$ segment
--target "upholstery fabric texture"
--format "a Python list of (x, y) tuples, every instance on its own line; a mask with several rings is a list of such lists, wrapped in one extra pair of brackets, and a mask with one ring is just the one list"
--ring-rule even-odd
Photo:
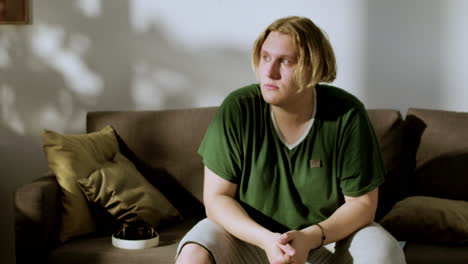
[(405, 247), (406, 260), (408, 264), (442, 264), (440, 263), (449, 264), (464, 264), (468, 263), (468, 258), (467, 254), (468, 250), (468, 245), (458, 245), (450, 244), (432, 243), (428, 242), (426, 243), (410, 242)]
[(415, 160), (415, 165), (414, 178), (412, 184), (412, 195), (427, 196), (457, 200), (463, 200), (468, 201), (468, 192), (465, 190), (468, 185), (468, 177), (466, 177), (468, 170), (468, 113), (448, 111), (421, 109), (409, 108), (406, 119), (406, 134), (407, 142), (414, 144)]
[(101, 167), (92, 172), (88, 178), (81, 178), (76, 181), (90, 202), (95, 203), (101, 206), (114, 216), (114, 220), (120, 223), (125, 222), (137, 222), (142, 221), (156, 228), (158, 224), (165, 220), (173, 219), (179, 216), (178, 212), (168, 200), (153, 186), (141, 175), (131, 161), (118, 152), (112, 161), (106, 163)]
[(100, 130), (92, 133), (76, 135), (65, 135), (49, 130), (44, 130), (43, 135), (43, 149), (48, 162), (49, 168), (53, 171), (62, 190), (62, 204), (63, 208), (61, 218), (61, 226), (59, 238), (63, 243), (71, 238), (93, 232), (96, 230), (91, 211), (88, 206), (86, 198), (76, 183), (77, 179), (88, 177), (92, 172), (101, 167), (115, 156), (119, 149), (118, 143), (114, 131), (109, 125)]
[(156, 247), (139, 250), (130, 250), (117, 248), (112, 245), (109, 236), (87, 236), (74, 239), (53, 250), (50, 255), (47, 263), (65, 263), (69, 264), (96, 263), (122, 264), (137, 263), (174, 264), (175, 260), (175, 255), (179, 240), (201, 219), (199, 218), (191, 218), (162, 230), (158, 230), (160, 237), (160, 244)]
[(100, 130), (107, 125), (111, 125), (115, 130), (119, 140), (121, 151), (134, 164), (147, 180), (163, 193), (166, 198), (175, 206), (184, 217), (189, 217), (205, 211), (201, 205), (203, 198), (203, 165), (201, 157), (197, 154), (197, 150), (207, 128), (217, 108), (212, 106), (207, 108), (152, 111), (89, 112), (87, 116), (87, 131), (91, 132)]
[(411, 196), (395, 204), (393, 208), (379, 223), (395, 236), (398, 240), (404, 240), (426, 242), (449, 243), (462, 244), (468, 242), (468, 202), (464, 201), (421, 196)]
[(22, 254), (16, 253), (16, 263), (44, 263), (41, 261), (48, 256), (50, 249), (56, 246), (58, 239), (59, 231), (58, 224), (59, 212), (58, 208), (61, 208), (60, 189), (55, 176), (48, 175), (41, 177), (26, 185), (21, 186), (15, 193), (15, 220), (17, 225), (15, 229), (15, 250), (18, 252), (26, 252)]
[[(71, 212), (68, 205), (61, 201), (72, 194), (64, 188), (64, 175), (55, 171), (68, 170), (61, 160), (75, 158), (95, 161), (95, 156), (104, 152), (95, 150), (95, 145), (82, 156), (74, 157), (75, 145), (80, 149), (92, 144), (79, 137), (73, 140), (76, 145), (64, 144), (60, 141), (70, 142), (70, 137), (47, 132), (47, 136), (54, 139), (43, 147), (46, 153), (59, 155), (60, 163), (51, 158), (50, 167), (57, 167), (50, 176), (42, 178), (20, 187), (15, 193), (15, 234), (17, 263), (173, 263), (178, 242), (193, 225), (205, 217), (202, 202), (203, 180), (203, 164), (197, 150), (208, 126), (218, 107), (151, 111), (120, 111), (88, 112), (86, 119), (86, 138), (95, 133), (100, 136), (99, 143), (112, 146), (112, 151), (108, 151), (100, 164), (87, 169), (79, 175), (80, 179), (87, 177), (112, 161), (117, 151), (130, 160), (147, 181), (157, 188), (184, 217), (184, 221), (172, 221), (166, 226), (159, 225), (160, 243), (157, 247), (141, 250), (128, 250), (112, 247), (108, 225), (114, 217), (95, 203), (87, 203), (86, 197), (76, 183), (68, 188), (78, 192), (83, 206)], [(369, 109), (368, 113), (378, 137), (387, 171), (386, 180), (379, 190), (378, 215), (384, 217), (393, 207), (395, 203), (409, 196), (429, 196), (442, 199), (437, 201), (416, 199), (415, 206), (411, 199), (403, 201), (402, 214), (399, 208), (400, 204), (387, 216), (388, 226), (398, 221), (399, 214), (407, 217), (400, 228), (394, 227), (391, 234), (403, 233), (408, 238), (405, 247), (407, 264), (468, 264), (468, 243), (447, 243), (433, 242), (435, 235), (425, 234), (437, 231), (447, 240), (454, 238), (454, 233), (444, 226), (466, 212), (466, 207), (457, 204), (461, 201), (468, 201), (468, 176), (468, 113), (410, 108), (403, 118), (398, 110), (384, 109)], [(96, 232), (77, 237), (90, 222), (83, 221), (83, 214), (88, 214), (90, 221)], [(74, 237), (60, 244), (60, 222), (66, 222), (69, 230), (65, 237)], [(115, 130), (104, 134), (100, 131), (109, 125)], [(80, 170), (84, 170), (79, 163), (67, 161)], [(443, 199), (455, 200), (455, 205), (448, 205)], [(428, 222), (434, 222), (434, 226), (429, 226)], [(462, 227), (468, 226), (460, 221)], [(71, 234), (70, 227), (75, 228)]]
[(402, 165), (401, 159), (402, 143), (403, 120), (400, 112), (395, 110), (387, 109), (369, 109), (368, 114), (376, 133), (383, 156), (384, 163), (386, 171), (385, 181), (379, 188), (379, 198), (378, 207), (376, 215), (376, 221), (380, 220), (391, 208), (395, 202), (399, 200), (405, 195), (407, 188), (405, 185), (405, 178), (401, 169)]

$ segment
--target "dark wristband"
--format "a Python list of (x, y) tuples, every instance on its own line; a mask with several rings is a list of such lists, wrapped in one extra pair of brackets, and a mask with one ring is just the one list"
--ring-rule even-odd
[(323, 246), (326, 239), (326, 237), (324, 229), (321, 225), (317, 223), (316, 225), (320, 228), (321, 232), (322, 232), (321, 243), (317, 248), (317, 249), (322, 247)]

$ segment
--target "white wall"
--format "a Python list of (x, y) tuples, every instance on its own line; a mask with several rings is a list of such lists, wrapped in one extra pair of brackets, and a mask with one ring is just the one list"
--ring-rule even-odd
[(409, 107), (417, 107), (449, 110), (468, 111), (468, 96), (467, 92), (468, 80), (466, 67), (468, 39), (468, 32), (465, 28), (468, 20), (464, 14), (468, 9), (468, 2), (460, 0), (445, 1), (431, 0), (411, 1), (401, 0), (391, 1), (368, 1), (367, 7), (365, 40), (366, 82), (362, 90), (364, 99), (369, 107), (382, 107), (402, 109), (404, 111)]
[(33, 2), (33, 24), (26, 26), (0, 26), (0, 170), (2, 178), (0, 188), (0, 209), (4, 212), (0, 222), (0, 258), (8, 263), (14, 262), (13, 218), (13, 192), (17, 187), (38, 177), (48, 169), (42, 154), (40, 137), (43, 127), (69, 133), (84, 133), (84, 116), (87, 111), (100, 110), (131, 110), (179, 108), (218, 105), (227, 93), (241, 86), (256, 81), (250, 69), (250, 48), (257, 34), (274, 19), (288, 15), (303, 15), (311, 18), (328, 33), (337, 55), (339, 70), (335, 84), (355, 94), (370, 108), (395, 108), (405, 112), (408, 107), (417, 107), (464, 111), (468, 111), (468, 76), (466, 68), (468, 39), (467, 24), (468, 2), (463, 0), (395, 0), (391, 1), (355, 0), (307, 1), (303, 0), (277, 1), (218, 0), (186, 1), (115, 0), (111, 1), (85, 0), (73, 1), (43, 0)]

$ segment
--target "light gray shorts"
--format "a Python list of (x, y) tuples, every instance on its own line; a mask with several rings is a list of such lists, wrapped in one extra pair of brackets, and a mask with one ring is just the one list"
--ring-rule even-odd
[[(406, 263), (403, 251), (396, 240), (386, 230), (376, 223), (374, 223), (359, 230), (344, 240), (335, 243), (331, 243), (319, 249), (313, 250), (309, 253), (307, 264), (337, 263), (350, 264), (402, 264)], [(195, 243), (207, 249), (211, 256), (213, 263), (224, 264), (269, 264), (265, 251), (258, 247), (242, 241), (229, 234), (220, 226), (207, 218), (197, 223), (184, 237), (179, 244), (176, 257), (178, 256), (182, 247), (188, 243)]]

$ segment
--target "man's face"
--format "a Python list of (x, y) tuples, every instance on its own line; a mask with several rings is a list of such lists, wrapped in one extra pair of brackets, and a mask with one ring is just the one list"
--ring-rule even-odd
[(290, 36), (288, 35), (273, 31), (268, 36), (264, 42), (261, 49), (258, 73), (262, 94), (265, 101), (270, 104), (277, 106), (285, 106), (288, 104), (294, 103), (294, 97), (298, 96), (298, 87), (295, 78), (295, 72), (298, 61), (298, 53)]

